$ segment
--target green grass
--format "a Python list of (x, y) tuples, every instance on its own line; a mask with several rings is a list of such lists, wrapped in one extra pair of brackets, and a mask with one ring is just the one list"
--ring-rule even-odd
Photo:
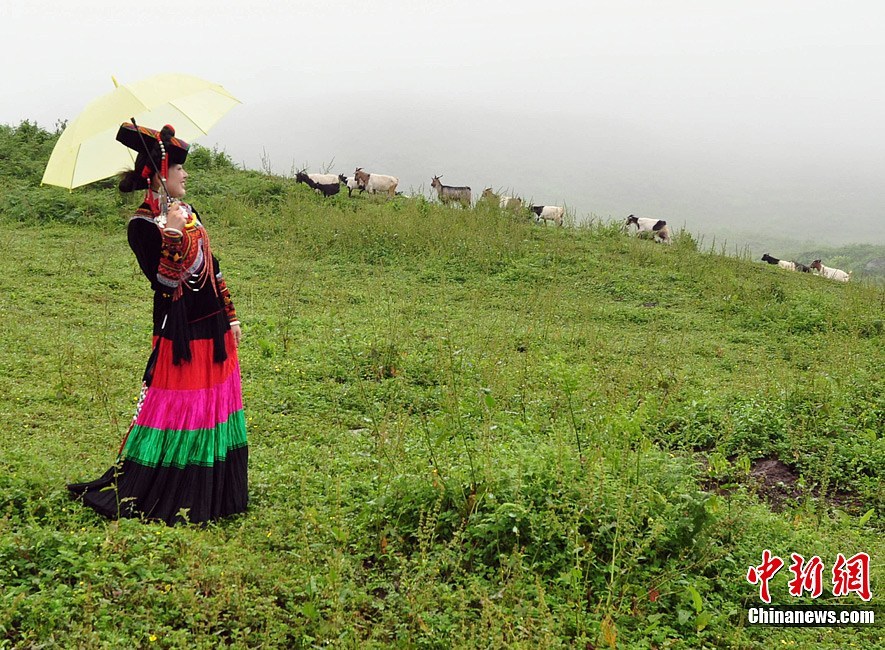
[[(111, 464), (133, 409), (150, 335), (149, 289), (125, 243), (125, 215), (132, 211), (108, 188), (68, 193), (0, 177), (0, 188), (18, 187), (0, 197), (0, 395), (0, 647), (573, 647), (672, 648), (881, 647), (881, 630), (747, 627), (742, 616), (759, 595), (743, 576), (767, 548), (788, 561), (790, 552), (821, 556), (828, 572), (837, 554), (871, 553), (874, 603), (882, 586), (885, 392), (883, 388), (883, 289), (860, 283), (845, 285), (700, 250), (685, 232), (669, 248), (626, 236), (614, 225), (548, 229), (491, 209), (450, 210), (422, 200), (323, 199), (285, 179), (236, 170), (205, 149), (193, 162), (189, 198), (205, 218), (245, 327), (241, 358), (250, 443), (250, 509), (246, 515), (201, 528), (101, 519), (66, 497), (65, 483), (95, 477)], [(800, 476), (795, 493), (774, 513), (747, 473), (757, 459), (780, 459)], [(771, 584), (775, 602), (789, 604), (786, 566)], [(23, 210), (61, 201), (67, 209)]]

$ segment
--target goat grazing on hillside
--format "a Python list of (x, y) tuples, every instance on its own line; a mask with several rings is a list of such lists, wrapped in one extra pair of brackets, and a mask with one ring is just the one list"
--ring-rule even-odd
[(810, 268), (815, 269), (823, 276), (830, 279), (842, 282), (849, 282), (851, 274), (850, 272), (846, 272), (842, 270), (828, 267), (822, 264), (820, 259), (816, 259), (810, 264)]
[(305, 183), (310, 187), (318, 192), (322, 193), (324, 197), (335, 195), (340, 191), (339, 179), (333, 174), (308, 174), (303, 171), (296, 172), (295, 180), (299, 183)]
[(360, 188), (365, 190), (372, 194), (379, 193), (386, 193), (389, 198), (393, 198), (396, 193), (396, 189), (398, 182), (398, 178), (393, 176), (365, 172), (363, 169), (358, 167), (355, 171), (354, 176)]
[(549, 220), (555, 223), (559, 226), (562, 226), (564, 222), (564, 208), (559, 206), (544, 206), (532, 205), (532, 211), (535, 212), (537, 224), (542, 222), (546, 225)]
[(518, 211), (522, 206), (522, 199), (517, 197), (505, 196), (500, 196), (495, 193), (490, 186), (484, 189), (480, 200), (485, 200), (497, 203), (500, 209)]
[(464, 207), (470, 207), (471, 201), (471, 188), (467, 186), (453, 186), (443, 185), (440, 181), (441, 176), (436, 175), (432, 178), (431, 187), (437, 190), (439, 200), (444, 204), (458, 203)]
[(365, 190), (360, 186), (355, 177), (351, 177), (349, 178), (342, 174), (339, 174), (338, 177), (339, 182), (344, 184), (347, 188), (348, 192), (348, 196), (352, 196), (352, 191), (357, 189), (361, 193)]
[(782, 260), (773, 257), (766, 253), (762, 256), (761, 260), (773, 265), (777, 265), (781, 268), (792, 271), (797, 271), (798, 269), (797, 264), (792, 261)]
[(631, 225), (637, 225), (637, 236), (646, 233), (652, 233), (655, 240), (669, 244), (672, 242), (670, 234), (666, 221), (657, 219), (647, 218), (638, 218), (631, 214), (627, 217), (626, 224), (628, 228)]

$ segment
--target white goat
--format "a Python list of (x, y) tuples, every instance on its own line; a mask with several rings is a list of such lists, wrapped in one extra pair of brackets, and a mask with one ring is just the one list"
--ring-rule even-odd
[(563, 226), (564, 208), (559, 206), (543, 206), (533, 205), (532, 210), (536, 216), (536, 221), (541, 224), (542, 220), (545, 224), (549, 221), (552, 221), (559, 226)]
[(356, 168), (354, 176), (360, 188), (365, 190), (372, 194), (381, 192), (387, 194), (389, 198), (393, 198), (396, 193), (396, 189), (399, 179), (393, 176), (365, 172), (360, 168)]
[(820, 259), (816, 259), (810, 264), (810, 268), (818, 270), (820, 274), (826, 278), (842, 282), (849, 282), (851, 274), (850, 272), (846, 272), (842, 270), (828, 267), (822, 264)]
[(485, 188), (481, 196), (481, 200), (497, 202), (500, 208), (504, 210), (519, 210), (522, 206), (522, 199), (517, 197), (505, 196), (500, 196), (494, 193), (491, 187)]

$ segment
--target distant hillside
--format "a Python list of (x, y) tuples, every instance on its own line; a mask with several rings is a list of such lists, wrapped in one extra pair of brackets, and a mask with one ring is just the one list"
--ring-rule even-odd
[[(874, 170), (802, 153), (804, 146), (767, 149), (733, 141), (731, 149), (699, 140), (688, 125), (662, 133), (633, 122), (627, 115), (569, 114), (553, 102), (542, 110), (527, 112), (524, 106), (475, 106), (469, 98), (438, 103), (398, 94), (370, 101), (341, 89), (341, 95), (293, 101), (291, 105), (239, 106), (238, 119), (291, 125), (275, 141), (257, 145), (235, 120), (223, 120), (212, 135), (224, 144), (251, 153), (250, 168), (258, 169), (263, 144), (277, 171), (288, 172), (292, 165), (311, 164), (315, 169), (334, 160), (335, 169), (350, 174), (356, 165), (399, 176), (404, 190), (423, 188), (427, 192), (432, 174), (443, 174), (443, 183), (472, 186), (477, 194), (487, 185), (547, 204), (566, 204), (580, 219), (591, 214), (603, 220), (623, 221), (628, 214), (665, 219), (676, 228), (684, 226), (695, 235), (743, 246), (758, 236), (833, 245), (852, 243), (885, 244), (885, 214), (879, 199), (881, 182)], [(321, 116), (324, 124), (340, 125), (336, 128), (316, 129), (310, 115)], [(355, 106), (359, 107), (359, 122), (371, 127), (358, 127), (353, 120)]]
[(778, 258), (797, 261), (807, 264), (816, 259), (821, 259), (825, 265), (853, 272), (853, 279), (885, 279), (885, 244), (871, 244), (857, 243), (826, 246), (815, 242), (806, 237), (781, 237), (761, 232), (726, 231), (718, 235), (707, 233), (698, 235), (700, 250), (710, 249), (729, 255), (748, 258), (753, 261), (759, 261), (764, 252)]
[(807, 263), (816, 259), (820, 259), (824, 265), (849, 271), (853, 271), (853, 278), (868, 278), (885, 279), (885, 245), (878, 246), (874, 245), (853, 244), (839, 247), (824, 247), (807, 249), (797, 253), (793, 259)]

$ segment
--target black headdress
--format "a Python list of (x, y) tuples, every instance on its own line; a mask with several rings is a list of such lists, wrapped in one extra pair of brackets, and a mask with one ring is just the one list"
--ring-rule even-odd
[(169, 124), (159, 131), (127, 122), (119, 128), (116, 139), (129, 148), (137, 152), (134, 171), (125, 173), (120, 183), (120, 190), (125, 192), (148, 188), (151, 175), (159, 172), (164, 182), (167, 177), (169, 164), (183, 164), (187, 157), (189, 144), (175, 137), (175, 129)]

